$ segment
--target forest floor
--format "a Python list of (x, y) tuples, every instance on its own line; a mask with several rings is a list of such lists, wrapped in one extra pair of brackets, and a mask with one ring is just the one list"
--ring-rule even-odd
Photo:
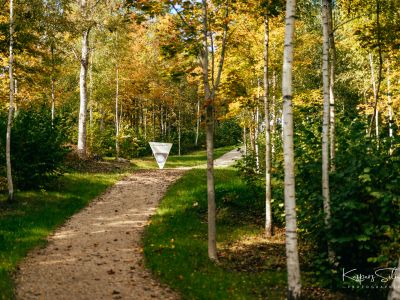
[[(48, 237), (48, 242), (45, 248), (40, 248), (30, 252), (20, 265), (15, 277), (17, 299), (171, 299), (176, 299), (180, 297), (167, 287), (158, 283), (144, 266), (141, 239), (144, 229), (168, 187), (179, 178), (186, 171), (181, 169), (165, 169), (163, 170), (146, 170), (138, 171), (120, 181), (80, 212), (71, 217), (69, 221)], [(215, 161), (217, 166), (227, 166), (240, 157), (240, 151), (235, 150)]]

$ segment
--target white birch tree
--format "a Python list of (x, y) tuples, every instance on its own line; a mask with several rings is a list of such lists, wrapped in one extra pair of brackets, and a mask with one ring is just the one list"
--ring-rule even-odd
[(287, 263), (288, 285), (288, 299), (299, 299), (301, 295), (301, 289), (300, 270), (297, 237), (297, 222), (296, 213), (294, 160), (293, 119), (292, 96), (292, 76), (293, 54), (293, 44), (295, 24), (296, 0), (286, 0), (286, 7), (284, 49), (282, 83), (283, 107), (283, 140), (284, 162), (284, 189), (285, 211), (286, 235), (286, 249)]
[(10, 0), (9, 5), (10, 16), (9, 30), (10, 35), (9, 46), (9, 107), (7, 124), (6, 139), (6, 166), (7, 172), (8, 194), (8, 201), (12, 202), (14, 199), (14, 188), (12, 175), (11, 154), (11, 132), (13, 119), (14, 99), (14, 88), (13, 67), (14, 57), (13, 53), (14, 33), (14, 5), (13, 0)]

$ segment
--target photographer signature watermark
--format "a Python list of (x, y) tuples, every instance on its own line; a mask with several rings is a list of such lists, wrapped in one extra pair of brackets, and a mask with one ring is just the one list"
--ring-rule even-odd
[(383, 268), (377, 269), (369, 273), (363, 273), (359, 272), (356, 268), (352, 269), (348, 269), (342, 268), (342, 280), (348, 288), (390, 288), (390, 284), (395, 278), (400, 277), (400, 269), (396, 268)]

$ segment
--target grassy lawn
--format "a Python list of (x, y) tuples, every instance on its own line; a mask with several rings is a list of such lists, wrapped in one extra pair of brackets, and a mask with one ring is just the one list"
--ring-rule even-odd
[[(206, 160), (207, 158), (205, 150), (201, 150), (180, 156), (176, 155), (172, 155), (168, 156), (168, 158), (164, 168), (188, 167), (192, 167), (199, 166), (206, 164)], [(159, 168), (153, 156), (148, 156), (146, 157), (132, 160), (132, 162), (137, 168), (144, 169), (150, 169)], [(218, 158), (227, 152), (236, 148), (233, 146), (228, 146), (224, 147), (218, 148), (214, 150), (214, 159)]]
[(286, 294), (286, 280), (285, 261), (281, 259), (285, 254), (284, 241), (282, 235), (274, 240), (268, 241), (262, 238), (261, 230), (263, 221), (260, 213), (255, 211), (260, 208), (254, 202), (253, 194), (238, 177), (235, 171), (231, 169), (219, 169), (215, 171), (216, 179), (216, 195), (218, 211), (217, 218), (218, 247), (220, 251), (220, 264), (212, 264), (207, 257), (207, 226), (206, 219), (207, 211), (205, 170), (196, 169), (190, 171), (169, 190), (146, 232), (144, 239), (144, 250), (147, 266), (163, 281), (182, 294), (187, 299), (284, 299)]

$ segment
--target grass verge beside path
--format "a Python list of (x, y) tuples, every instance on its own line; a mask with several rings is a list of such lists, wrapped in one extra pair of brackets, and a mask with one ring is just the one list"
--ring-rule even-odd
[[(144, 250), (147, 266), (163, 281), (181, 293), (185, 299), (284, 299), (286, 294), (286, 282), (285, 261), (278, 260), (285, 252), (283, 240), (264, 245), (264, 249), (254, 248), (254, 244), (258, 242), (262, 220), (261, 215), (255, 211), (254, 199), (253, 194), (238, 177), (233, 169), (215, 169), (216, 183), (216, 195), (218, 211), (217, 218), (218, 225), (217, 229), (220, 253), (220, 264), (216, 265), (210, 262), (207, 256), (207, 210), (205, 170), (201, 169), (190, 170), (166, 194), (144, 237)], [(261, 251), (267, 253), (268, 257), (263, 260)], [(259, 223), (254, 217), (259, 214)], [(246, 252), (252, 255), (242, 255)]]
[(14, 204), (10, 205), (5, 203), (5, 198), (0, 199), (0, 300), (13, 299), (13, 286), (12, 275), (19, 261), (26, 256), (27, 252), (36, 246), (44, 246), (46, 237), (58, 226), (64, 223), (66, 219), (84, 207), (94, 198), (99, 195), (123, 176), (122, 174), (114, 173), (109, 174), (93, 173), (73, 173), (66, 174), (60, 179), (58, 187), (48, 191), (39, 191), (17, 192), (15, 196), (16, 200)]
[[(219, 264), (214, 264), (207, 257), (207, 200), (206, 171), (202, 169), (194, 169), (189, 171), (169, 189), (146, 231), (143, 241), (146, 264), (158, 278), (181, 294), (183, 299), (223, 300), (228, 299), (286, 299), (287, 280), (286, 269), (285, 236), (283, 229), (275, 229), (275, 235), (269, 239), (263, 236), (264, 204), (246, 185), (233, 168), (215, 169), (217, 216), (217, 233)], [(312, 276), (303, 271), (302, 276), (304, 299), (325, 300), (351, 299), (342, 294), (313, 286)], [(300, 262), (305, 266), (304, 259), (307, 255), (305, 249), (300, 248)]]
[[(206, 150), (200, 150), (191, 153), (179, 156), (177, 155), (170, 155), (167, 160), (166, 164), (164, 168), (190, 167), (200, 166), (201, 165), (206, 164), (207, 159)], [(147, 156), (147, 157), (131, 160), (137, 167), (141, 169), (158, 168), (157, 164), (153, 156)], [(225, 153), (237, 148), (237, 146), (225, 146), (227, 147), (216, 148), (214, 151), (214, 160), (220, 157)]]

